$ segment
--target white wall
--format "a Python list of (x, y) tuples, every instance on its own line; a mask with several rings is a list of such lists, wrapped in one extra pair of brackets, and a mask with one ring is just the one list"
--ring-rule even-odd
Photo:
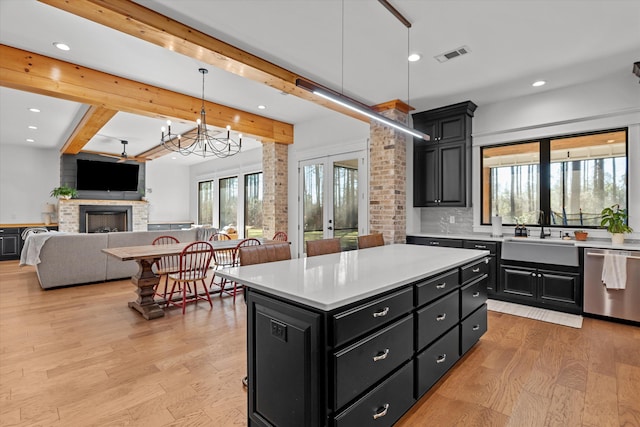
[(60, 155), (57, 149), (52, 150), (36, 149), (14, 145), (0, 145), (0, 223), (4, 224), (21, 223), (43, 223), (42, 212), (44, 203), (52, 203), (57, 205), (56, 199), (49, 196), (50, 190), (60, 185)]
[(195, 217), (191, 215), (189, 207), (190, 199), (189, 185), (190, 173), (189, 166), (172, 164), (170, 156), (165, 157), (148, 162), (146, 162), (146, 175), (145, 179), (146, 189), (146, 196), (149, 202), (149, 222), (172, 222), (195, 221)]
[[(551, 90), (537, 94), (492, 104), (478, 106), (473, 122), (473, 170), (472, 174), (473, 188), (474, 232), (490, 232), (490, 226), (480, 226), (480, 146), (552, 136), (625, 127), (629, 127), (628, 154), (629, 171), (628, 182), (629, 225), (636, 230), (629, 238), (640, 238), (640, 87), (636, 77), (629, 72), (623, 75), (612, 75), (600, 80), (557, 90)], [(605, 230), (590, 230), (590, 235), (597, 237), (609, 237)]]

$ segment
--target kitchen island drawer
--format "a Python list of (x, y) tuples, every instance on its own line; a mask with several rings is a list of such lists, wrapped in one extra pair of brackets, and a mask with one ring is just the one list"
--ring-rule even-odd
[(424, 348), (437, 338), (459, 322), (459, 292), (455, 291), (442, 298), (416, 312), (417, 320), (417, 350)]
[(397, 368), (406, 361), (410, 359), (413, 353), (413, 318), (410, 314), (400, 320), (372, 334), (365, 339), (355, 343), (334, 354), (333, 364), (334, 368), (334, 380), (335, 388), (333, 409), (337, 410), (362, 393), (368, 388)]
[(463, 285), (472, 281), (484, 275), (488, 275), (489, 269), (489, 259), (490, 258), (486, 257), (482, 259), (471, 264), (466, 265), (460, 268), (461, 277), (460, 281)]
[(417, 306), (419, 307), (436, 299), (446, 294), (459, 287), (458, 270), (455, 269), (436, 277), (428, 279), (422, 282), (416, 284), (416, 292)]
[(435, 342), (416, 357), (416, 398), (418, 398), (426, 392), (456, 363), (459, 358), (459, 326), (457, 325)]
[(487, 330), (487, 306), (485, 303), (476, 311), (461, 323), (461, 354), (466, 353), (480, 338)]
[(414, 366), (413, 362), (409, 362), (382, 383), (334, 418), (334, 427), (350, 427), (354, 426), (365, 427), (392, 426), (415, 402), (413, 395), (413, 380)]
[(384, 325), (411, 311), (413, 306), (413, 288), (409, 287), (397, 292), (337, 314), (333, 316), (334, 345), (338, 346), (376, 328)]
[(488, 276), (485, 276), (477, 280), (462, 287), (460, 291), (460, 302), (461, 312), (460, 316), (462, 320), (487, 301), (487, 286)]
[(467, 249), (488, 250), (491, 255), (496, 255), (497, 251), (498, 243), (496, 242), (479, 241), (473, 240), (467, 240), (463, 242), (463, 247)]

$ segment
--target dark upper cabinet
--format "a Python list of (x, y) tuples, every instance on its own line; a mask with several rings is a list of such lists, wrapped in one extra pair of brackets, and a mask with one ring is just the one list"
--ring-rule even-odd
[(427, 134), (432, 138), (428, 141), (414, 139), (414, 207), (437, 206), (462, 207), (469, 206), (471, 201), (469, 183), (471, 166), (471, 122), (476, 106), (471, 100), (446, 107), (414, 114), (413, 119), (414, 128)]

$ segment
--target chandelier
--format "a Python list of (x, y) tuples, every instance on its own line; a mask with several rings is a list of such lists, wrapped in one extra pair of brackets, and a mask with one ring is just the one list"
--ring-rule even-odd
[(200, 116), (196, 121), (197, 127), (183, 134), (176, 134), (171, 132), (171, 121), (167, 120), (167, 128), (161, 127), (161, 140), (162, 146), (168, 150), (179, 153), (186, 156), (192, 154), (204, 157), (212, 157), (225, 158), (236, 154), (240, 152), (242, 145), (242, 134), (238, 134), (238, 139), (234, 140), (231, 136), (231, 127), (226, 125), (226, 137), (214, 136), (207, 127), (204, 94), (204, 85), (205, 75), (209, 71), (200, 67), (198, 71), (202, 74), (202, 104)]

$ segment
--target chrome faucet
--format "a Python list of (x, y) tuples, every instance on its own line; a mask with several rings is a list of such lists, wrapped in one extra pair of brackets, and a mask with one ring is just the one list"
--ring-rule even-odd
[(545, 213), (542, 209), (541, 211), (540, 209), (539, 214), (538, 222), (541, 227), (540, 235), (540, 239), (545, 239), (546, 236), (551, 236), (551, 232), (547, 233), (544, 232), (544, 227)]

